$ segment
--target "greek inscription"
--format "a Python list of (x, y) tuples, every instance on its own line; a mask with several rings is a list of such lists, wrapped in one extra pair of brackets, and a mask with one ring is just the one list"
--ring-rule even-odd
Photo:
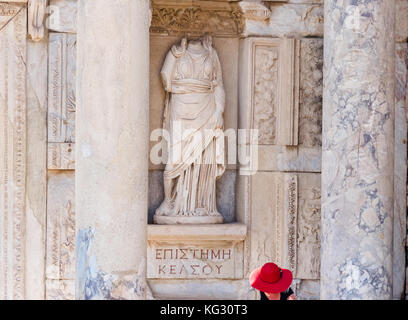
[(176, 278), (180, 277), (193, 278), (205, 277), (222, 276), (228, 274), (228, 270), (234, 265), (234, 249), (230, 248), (199, 248), (189, 247), (185, 248), (166, 247), (162, 248), (155, 248), (151, 257), (158, 263), (155, 266), (156, 270), (155, 274), (159, 277)]

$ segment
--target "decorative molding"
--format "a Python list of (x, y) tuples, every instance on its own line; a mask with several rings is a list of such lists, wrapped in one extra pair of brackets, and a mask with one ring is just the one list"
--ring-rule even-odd
[(75, 141), (75, 122), (76, 100), (76, 35), (63, 33), (50, 33), (49, 38), (49, 54), (48, 111), (48, 142), (67, 143), (71, 143)]
[(279, 84), (278, 88), (279, 92), (278, 109), (278, 121), (277, 144), (280, 145), (298, 145), (298, 136), (299, 90), (299, 40), (291, 39), (281, 39), (280, 54), (280, 67)]
[(157, 5), (153, 4), (152, 11), (152, 18), (150, 32), (157, 34), (177, 34), (200, 35), (207, 33), (220, 36), (236, 36), (242, 33), (244, 27), (241, 10), (237, 6), (229, 5), (207, 7), (202, 5), (195, 5), (186, 7)]
[(21, 8), (21, 6), (13, 5), (7, 3), (1, 2), (0, 3), (0, 16), (13, 16), (17, 14)]
[(26, 8), (20, 5), (0, 3), (0, 24), (2, 28), (0, 35), (0, 63), (2, 72), (0, 82), (0, 119), (1, 123), (0, 140), (0, 255), (0, 299), (25, 299), (25, 190), (26, 168), (26, 43), (27, 30)]
[(241, 8), (243, 13), (243, 17), (246, 19), (252, 20), (263, 21), (268, 21), (271, 15), (271, 11), (261, 3), (255, 2), (248, 2), (242, 1), (238, 3)]
[(242, 39), (244, 48), (243, 59), (240, 67), (247, 69), (250, 74), (240, 84), (242, 92), (243, 105), (247, 106), (243, 112), (250, 113), (243, 116), (245, 123), (240, 125), (244, 128), (259, 129), (259, 145), (277, 145), (292, 146), (298, 144), (299, 81), (299, 40), (292, 39), (264, 38), (253, 38)]
[(285, 174), (285, 181), (287, 196), (285, 203), (286, 206), (285, 211), (287, 213), (285, 217), (286, 219), (287, 236), (286, 243), (286, 262), (293, 274), (296, 274), (297, 262), (297, 222), (298, 200), (298, 188), (297, 175), (293, 174)]
[(297, 261), (297, 216), (298, 206), (297, 202), (298, 196), (297, 174), (282, 173), (284, 174), (278, 174), (276, 184), (277, 189), (276, 198), (277, 198), (276, 205), (276, 236), (275, 240), (276, 254), (276, 260), (278, 264), (291, 270), (294, 276), (296, 275)]
[(49, 170), (75, 170), (75, 143), (48, 143), (48, 161), (47, 159), (48, 164), (47, 166)]

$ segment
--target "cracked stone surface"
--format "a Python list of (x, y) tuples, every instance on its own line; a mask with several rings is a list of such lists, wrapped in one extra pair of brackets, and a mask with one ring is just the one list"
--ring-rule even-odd
[[(321, 299), (390, 299), (392, 295), (393, 210), (394, 112), (395, 103), (394, 86), (395, 73), (394, 66), (394, 3), (387, 1), (367, 0), (363, 1), (325, 1), (325, 10), (324, 72), (323, 117), (322, 192), (322, 232)], [(356, 13), (360, 14), (359, 25), (353, 24), (352, 20)]]

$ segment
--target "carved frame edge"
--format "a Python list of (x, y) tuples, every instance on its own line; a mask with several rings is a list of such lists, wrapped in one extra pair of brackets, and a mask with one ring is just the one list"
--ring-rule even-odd
[(243, 40), (248, 42), (245, 46), (246, 53), (244, 53), (248, 60), (248, 80), (247, 88), (249, 89), (247, 102), (240, 102), (245, 104), (248, 103), (249, 109), (243, 127), (254, 129), (254, 119), (255, 113), (254, 102), (255, 94), (254, 90), (255, 80), (255, 55), (257, 46), (266, 46), (275, 47), (279, 50), (278, 65), (278, 93), (276, 113), (277, 117), (276, 136), (274, 145), (290, 146), (294, 146), (298, 145), (299, 100), (300, 56), (300, 39), (279, 38), (251, 37)]

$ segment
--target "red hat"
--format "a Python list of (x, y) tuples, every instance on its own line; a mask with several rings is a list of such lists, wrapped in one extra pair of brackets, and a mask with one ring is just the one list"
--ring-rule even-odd
[(290, 270), (284, 269), (279, 268), (276, 264), (272, 263), (267, 263), (262, 266), (256, 269), (250, 274), (249, 280), (252, 287), (263, 292), (270, 293), (279, 293), (287, 290), (292, 282), (293, 278), (292, 272)]

